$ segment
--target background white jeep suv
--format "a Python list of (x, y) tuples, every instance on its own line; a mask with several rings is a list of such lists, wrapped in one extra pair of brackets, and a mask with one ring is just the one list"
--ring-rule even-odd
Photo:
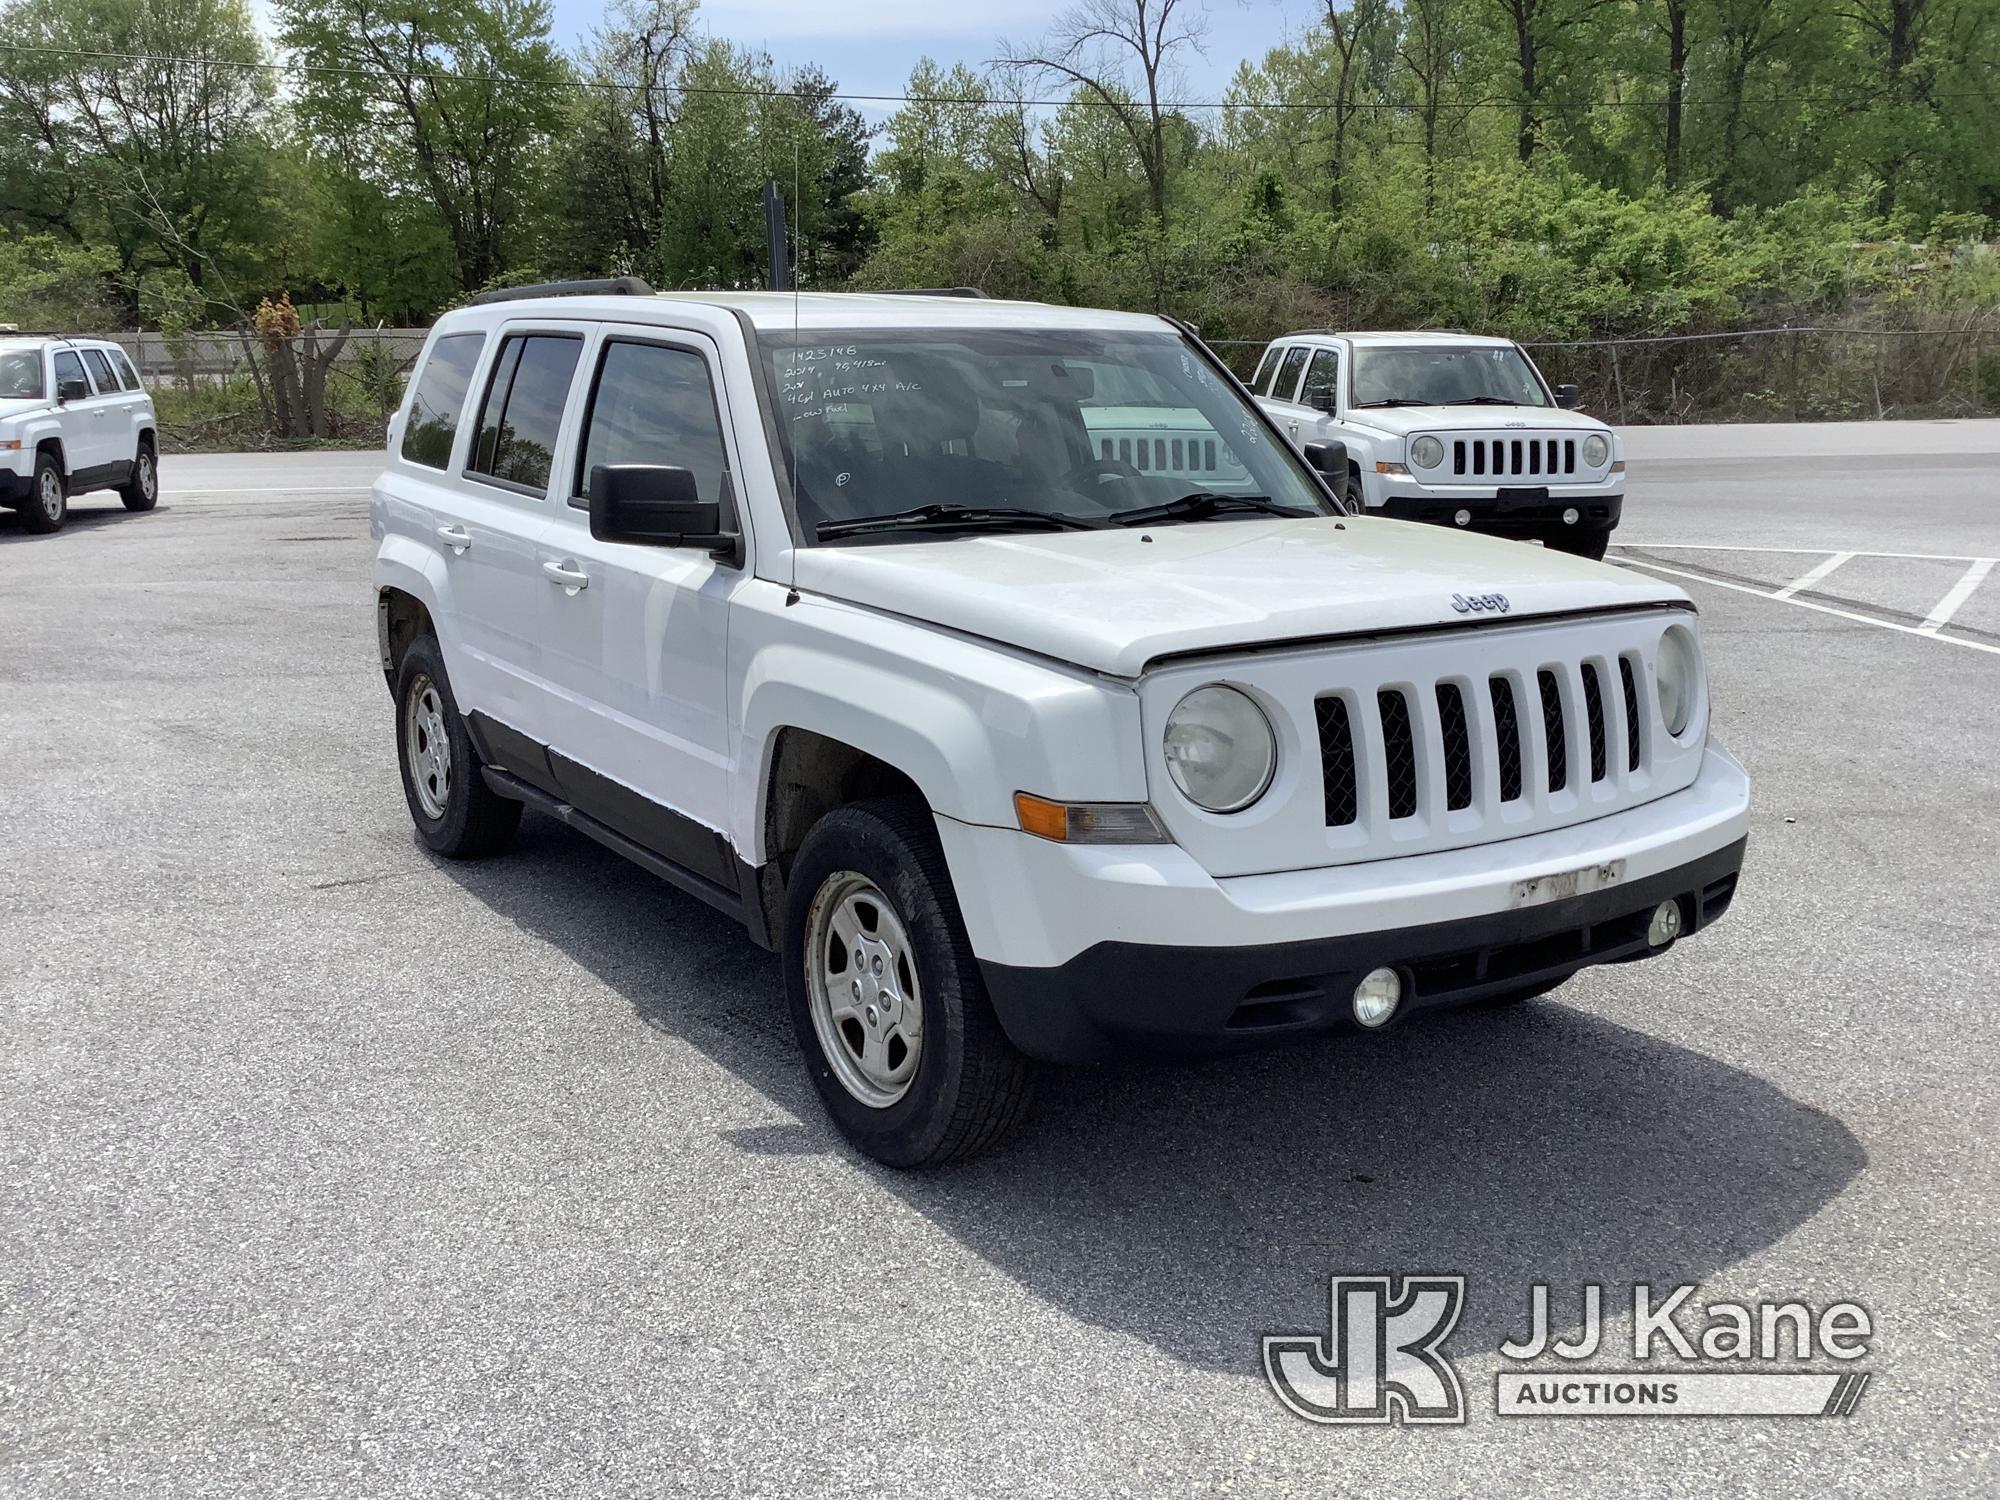
[(1334, 493), (1198, 340), (1154, 316), (927, 295), (659, 294), (627, 282), (494, 294), (439, 319), (417, 370), (371, 502), (379, 634), (408, 806), (423, 842), (448, 858), (498, 851), (528, 804), (550, 813), (736, 918), (782, 957), (794, 1028), (827, 1111), (860, 1148), (897, 1165), (934, 1164), (992, 1144), (1025, 1110), (1036, 1060), (1082, 1061), (1147, 1049), (1209, 1050), (1391, 1022), (1430, 1005), (1527, 999), (1587, 965), (1649, 958), (1722, 915), (1744, 854), (1748, 782), (1711, 742), (1697, 618), (1685, 594), (1659, 580), (1540, 549), (1343, 512)]
[(1346, 489), (1353, 507), (1384, 515), (1533, 540), (1583, 556), (1602, 558), (1623, 510), (1624, 462), (1621, 441), (1610, 426), (1573, 409), (1578, 393), (1573, 386), (1550, 387), (1522, 348), (1509, 340), (1447, 333), (1340, 333), (1310, 330), (1281, 337), (1266, 349), (1249, 384), (1263, 406), (1296, 442), (1343, 441), (1350, 461)]
[(18, 509), (28, 531), (52, 532), (64, 525), (71, 496), (93, 490), (116, 489), (128, 510), (151, 510), (158, 500), (157, 425), (153, 405), (121, 346), (105, 340), (0, 335), (0, 503)]

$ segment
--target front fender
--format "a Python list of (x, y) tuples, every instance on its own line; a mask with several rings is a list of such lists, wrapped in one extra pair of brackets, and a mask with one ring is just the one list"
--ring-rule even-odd
[(1013, 794), (1020, 790), (1076, 801), (1143, 801), (1147, 796), (1137, 697), (1127, 687), (978, 641), (833, 601), (803, 600), (777, 611), (745, 610), (738, 642), (747, 649), (739, 718), (741, 765), (758, 767), (755, 775), (739, 777), (733, 821), (750, 859), (761, 863), (773, 757), (781, 730), (794, 728), (814, 731), (878, 758), (913, 780), (934, 812), (966, 823), (1016, 827)]

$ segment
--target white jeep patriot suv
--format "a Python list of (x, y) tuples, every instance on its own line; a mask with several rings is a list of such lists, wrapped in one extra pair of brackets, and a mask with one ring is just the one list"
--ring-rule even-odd
[(97, 489), (115, 489), (129, 511), (152, 510), (158, 499), (156, 419), (153, 406), (123, 350), (111, 341), (0, 333), (0, 504), (19, 510), (26, 530), (51, 533), (64, 525), (71, 496)]
[(1579, 395), (1575, 386), (1549, 386), (1521, 346), (1507, 340), (1447, 333), (1343, 333), (1311, 329), (1282, 337), (1266, 348), (1250, 384), (1265, 409), (1296, 442), (1341, 440), (1350, 456), (1345, 490), (1352, 509), (1525, 539), (1601, 560), (1621, 515), (1625, 467), (1621, 442), (1610, 426), (1573, 409)]
[[(1142, 1048), (1215, 1049), (1337, 1028), (1375, 1029), (1430, 1006), (1536, 996), (1588, 965), (1653, 957), (1723, 914), (1745, 853), (1747, 778), (1711, 740), (1697, 616), (1677, 588), (1575, 557), (1344, 512), (1333, 491), (1198, 339), (1160, 317), (937, 295), (658, 294), (626, 280), (497, 293), (439, 319), (417, 369), (371, 501), (381, 664), (391, 686), (406, 799), (422, 840), (445, 857), (489, 854), (508, 842), (525, 803), (555, 816), (744, 922), (753, 940), (780, 951), (795, 1032), (826, 1108), (860, 1149), (899, 1166), (934, 1163), (986, 1147), (1023, 1113), (1036, 1062), (1102, 1059)], [(1105, 454), (1091, 412), (1110, 408), (1133, 440), (1146, 410), (1172, 411), (1211, 479)]]

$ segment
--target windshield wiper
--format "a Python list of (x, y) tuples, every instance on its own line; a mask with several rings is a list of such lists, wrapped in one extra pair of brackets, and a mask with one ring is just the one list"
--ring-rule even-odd
[(1419, 399), (1400, 396), (1352, 403), (1355, 409), (1419, 406), (1436, 404)]
[(884, 531), (920, 529), (1011, 529), (1034, 528), (1062, 530), (1101, 529), (1105, 523), (1082, 517), (1021, 507), (982, 507), (945, 503), (935, 503), (896, 513), (819, 523), (815, 533), (820, 540)]
[(1228, 510), (1246, 511), (1288, 517), (1309, 517), (1325, 514), (1317, 510), (1279, 503), (1261, 495), (1234, 495), (1211, 491), (1196, 491), (1162, 504), (1112, 513), (1109, 519), (1115, 525), (1130, 526), (1198, 518)]
[(1523, 406), (1534, 404), (1486, 395), (1455, 399), (1437, 404), (1447, 406), (1478, 405)]

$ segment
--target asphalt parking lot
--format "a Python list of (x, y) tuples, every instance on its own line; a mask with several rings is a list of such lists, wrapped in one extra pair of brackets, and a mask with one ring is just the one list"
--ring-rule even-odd
[[(537, 814), (501, 860), (447, 867), (412, 840), (373, 641), (365, 493), (372, 453), (166, 459), (155, 513), (88, 496), (53, 538), (0, 518), (0, 951), (0, 1492), (25, 1495), (1252, 1494), (1994, 1494), (2000, 1430), (1991, 1388), (2000, 1287), (2000, 774), (2000, 577), (1970, 576), (2000, 552), (2000, 422), (1634, 432), (1622, 560), (1680, 581), (1702, 607), (1718, 731), (1756, 781), (1750, 863), (1728, 919), (1657, 963), (1584, 975), (1549, 1000), (1203, 1066), (1059, 1075), (1011, 1148), (960, 1170), (909, 1178), (864, 1163), (823, 1122), (781, 1012), (776, 964), (710, 911)], [(1849, 1418), (1578, 1422), (1496, 1418), (1492, 1381), (1537, 1280), (1573, 1312), (1580, 1283), (1702, 1283), (1702, 1298), (1859, 1300), (1876, 1320), (1867, 1396)], [(1283, 1411), (1258, 1370), (1261, 1334), (1325, 1328), (1329, 1272), (1462, 1272), (1468, 1304), (1450, 1345), (1474, 1404), (1464, 1428), (1314, 1428)]]

